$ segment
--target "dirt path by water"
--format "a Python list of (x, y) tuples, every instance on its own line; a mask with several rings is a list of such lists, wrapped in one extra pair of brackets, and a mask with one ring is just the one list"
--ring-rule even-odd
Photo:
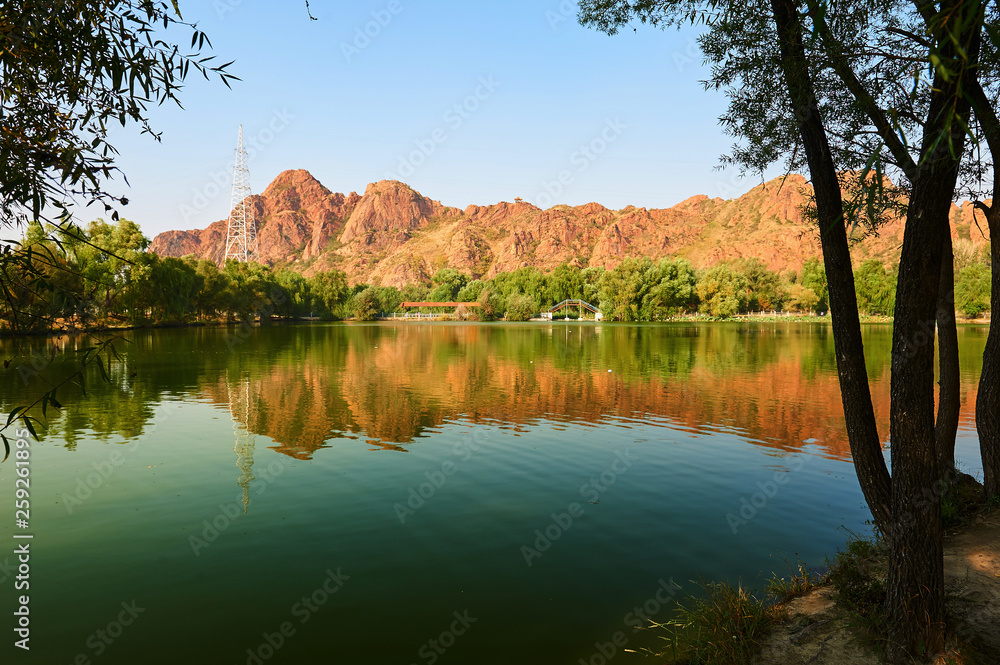
[[(947, 534), (944, 544), (944, 569), (948, 612), (956, 633), (964, 641), (976, 640), (984, 652), (986, 665), (1000, 665), (1000, 511), (978, 516), (969, 526)], [(835, 603), (835, 593), (831, 586), (824, 586), (788, 603), (788, 619), (774, 631), (757, 661), (763, 665), (878, 665), (880, 661), (872, 651), (863, 646), (849, 623), (847, 613)], [(941, 655), (934, 662), (940, 665), (947, 663), (966, 664), (970, 662)]]

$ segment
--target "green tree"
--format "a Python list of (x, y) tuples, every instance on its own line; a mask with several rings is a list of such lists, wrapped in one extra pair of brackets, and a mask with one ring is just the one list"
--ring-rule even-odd
[(817, 298), (817, 302), (815, 306), (815, 311), (819, 314), (824, 314), (828, 311), (826, 274), (822, 263), (819, 259), (811, 258), (803, 263), (801, 277), (798, 281), (802, 286), (812, 290)]
[(376, 319), (380, 312), (381, 305), (378, 292), (376, 287), (367, 287), (352, 297), (350, 305), (351, 310), (355, 319), (363, 321), (368, 321)]
[(285, 269), (274, 272), (274, 279), (281, 297), (275, 304), (274, 314), (283, 317), (292, 317), (296, 318), (309, 316), (315, 308), (313, 295), (310, 281), (299, 273)]
[(479, 279), (477, 279), (470, 282), (459, 291), (456, 296), (456, 300), (460, 302), (469, 302), (478, 301), (478, 300), (486, 285), (486, 283)]
[(195, 273), (201, 284), (200, 290), (196, 293), (193, 306), (200, 317), (208, 317), (214, 319), (221, 313), (228, 319), (229, 307), (229, 300), (228, 295), (232, 290), (231, 281), (228, 276), (221, 272), (213, 261), (201, 259), (195, 263)]
[(275, 310), (284, 294), (278, 287), (269, 267), (253, 262), (244, 262), (228, 259), (222, 271), (229, 279), (228, 306), (230, 317), (242, 321), (249, 321), (260, 315), (262, 321), (269, 317)]
[(84, 306), (89, 309), (89, 315), (104, 320), (122, 320), (135, 321), (139, 315), (134, 309), (139, 306), (134, 297), (121, 297), (130, 289), (149, 279), (150, 265), (146, 251), (150, 242), (133, 221), (122, 219), (112, 224), (99, 219), (90, 223), (85, 232), (75, 228), (69, 231), (60, 230), (59, 235), (72, 241), (67, 247), (71, 255), (70, 259), (84, 279), (84, 288), (88, 301)]
[(315, 273), (310, 279), (310, 288), (321, 307), (318, 307), (318, 313), (324, 313), (328, 316), (342, 316), (342, 309), (349, 297), (349, 289), (345, 272), (338, 270)]
[(955, 306), (968, 317), (975, 318), (990, 309), (991, 289), (991, 272), (988, 266), (979, 263), (969, 265), (961, 269), (955, 288)]
[(468, 276), (453, 268), (443, 268), (433, 275), (431, 281), (435, 286), (428, 299), (436, 301), (454, 301), (458, 293), (468, 282)]
[(424, 284), (407, 284), (402, 290), (403, 301), (412, 302), (419, 302), (428, 300), (429, 289)]
[(601, 266), (593, 266), (582, 269), (581, 273), (583, 294), (582, 299), (592, 304), (598, 304), (600, 299), (599, 293), (601, 280), (605, 272), (605, 268)]
[(748, 258), (737, 261), (733, 266), (734, 270), (743, 274), (747, 281), (747, 306), (750, 311), (777, 311), (782, 309), (785, 295), (781, 283), (780, 276), (767, 268), (761, 260), (756, 258)]
[(814, 290), (801, 284), (792, 284), (787, 287), (785, 305), (790, 311), (797, 312), (815, 312), (818, 306), (819, 299)]
[(694, 310), (697, 305), (697, 275), (691, 264), (685, 259), (672, 259), (666, 258), (660, 260), (657, 265), (659, 281), (652, 285), (643, 300), (643, 319), (651, 321), (663, 320), (683, 310)]
[[(160, 139), (148, 120), (147, 107), (176, 101), (189, 71), (220, 79), (228, 87), (231, 77), (225, 64), (216, 66), (203, 50), (208, 38), (192, 24), (182, 21), (177, 2), (70, 0), (55, 3), (31, 0), (0, 5), (0, 154), (0, 224), (10, 227), (54, 211), (62, 234), (72, 234), (74, 239), (55, 238), (66, 244), (88, 244), (80, 229), (70, 225), (69, 201), (85, 206), (96, 203), (118, 220), (113, 204), (125, 205), (128, 200), (107, 193), (105, 183), (115, 175), (117, 150), (110, 140), (109, 124), (138, 125), (143, 132)], [(40, 277), (35, 259), (17, 247), (0, 254), (0, 279), (5, 294), (32, 290)], [(57, 386), (51, 388), (20, 414), (20, 421), (34, 434), (33, 408), (47, 403)], [(17, 325), (16, 302), (6, 297), (0, 317)], [(185, 49), (173, 40), (177, 27), (190, 33), (190, 47)], [(78, 366), (78, 376), (101, 355), (87, 352)], [(49, 261), (48, 268), (71, 268), (73, 258)], [(84, 321), (88, 313), (85, 302), (78, 305), (78, 314)], [(72, 377), (58, 379), (60, 385)]]
[(580, 299), (583, 295), (583, 279), (580, 269), (567, 263), (562, 263), (546, 276), (546, 297), (545, 301), (553, 305), (568, 299)]
[(736, 271), (726, 264), (719, 264), (705, 271), (699, 278), (696, 291), (700, 301), (699, 311), (714, 317), (727, 318), (748, 311), (748, 294), (751, 290), (749, 282), (744, 274)]
[(538, 312), (538, 305), (534, 298), (526, 294), (517, 293), (507, 297), (506, 302), (506, 310), (505, 319), (508, 321), (524, 321), (528, 320)]
[(146, 288), (137, 291), (135, 309), (144, 310), (148, 307), (154, 321), (158, 322), (181, 323), (186, 322), (192, 314), (196, 312), (199, 291), (204, 288), (204, 283), (191, 263), (172, 257), (160, 259), (154, 254), (147, 254), (151, 259), (149, 276), (146, 281)]
[(895, 279), (893, 273), (886, 270), (880, 260), (872, 258), (865, 261), (855, 274), (855, 281), (858, 305), (862, 313), (873, 315), (890, 316), (894, 310), (895, 300)]
[[(148, 106), (176, 102), (188, 71), (217, 76), (226, 86), (233, 77), (225, 70), (229, 63), (216, 66), (200, 50), (209, 43), (204, 33), (182, 19), (176, 3), (145, 1), (68, 0), (56, 3), (28, 0), (0, 7), (0, 22), (5, 27), (0, 38), (0, 115), (4, 132), (0, 133), (0, 150), (6, 157), (0, 161), (0, 223), (10, 225), (30, 211), (30, 219), (39, 219), (46, 207), (65, 211), (65, 201), (72, 199), (90, 203), (126, 203), (104, 191), (104, 181), (114, 174), (116, 150), (109, 140), (108, 125), (137, 123), (143, 132), (160, 139), (148, 122)], [(177, 27), (190, 32), (191, 46), (186, 52), (168, 40)]]
[(536, 300), (536, 304), (546, 300), (545, 289), (546, 277), (538, 268), (527, 266), (508, 272), (497, 274), (492, 280), (494, 287), (502, 297), (507, 298), (515, 294), (529, 294)]
[(373, 287), (378, 297), (380, 312), (388, 313), (396, 311), (400, 306), (403, 301), (403, 296), (399, 289), (393, 286)]
[(660, 281), (660, 270), (648, 257), (636, 258), (628, 257), (612, 270), (603, 273), (598, 293), (600, 300), (600, 308), (606, 319), (617, 321), (641, 321), (644, 301), (651, 288)]
[(506, 304), (494, 290), (490, 284), (486, 284), (481, 291), (477, 301), (480, 303), (479, 314), (482, 321), (491, 321), (495, 320), (503, 315), (506, 309)]

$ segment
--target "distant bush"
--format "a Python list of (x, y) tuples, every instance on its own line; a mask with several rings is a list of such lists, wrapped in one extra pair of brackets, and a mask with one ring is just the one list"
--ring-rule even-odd
[(566, 312), (561, 310), (553, 313), (552, 316), (552, 320), (556, 321), (560, 320), (564, 320), (567, 316)]
[(956, 308), (963, 312), (967, 317), (975, 318), (990, 309), (991, 287), (991, 275), (989, 267), (980, 263), (966, 266), (960, 270), (955, 287), (955, 300)]
[(507, 298), (507, 308), (505, 317), (507, 321), (525, 321), (530, 319), (538, 310), (535, 300), (530, 296), (522, 294), (514, 294)]
[(352, 309), (354, 318), (363, 321), (373, 320), (378, 317), (380, 304), (376, 288), (368, 287), (354, 296), (350, 304)]
[(569, 311), (567, 315), (566, 315), (568, 319), (572, 320), (576, 320), (579, 319), (579, 313), (576, 311)]

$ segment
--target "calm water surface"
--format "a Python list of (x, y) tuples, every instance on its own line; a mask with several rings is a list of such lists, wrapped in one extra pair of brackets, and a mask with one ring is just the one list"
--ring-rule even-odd
[[(820, 567), (852, 531), (865, 532), (867, 517), (845, 440), (830, 330), (825, 324), (696, 325), (492, 324), (410, 324), (279, 326), (255, 329), (243, 340), (220, 328), (126, 333), (107, 384), (91, 378), (86, 395), (68, 390), (59, 396), (68, 406), (31, 450), (31, 652), (12, 648), (14, 598), (13, 509), (0, 520), (0, 572), (7, 640), (2, 649), (30, 663), (558, 663), (601, 662), (616, 632), (632, 651), (655, 645), (655, 637), (634, 630), (644, 615), (661, 620), (669, 616), (669, 581), (694, 594), (697, 578), (741, 580), (754, 585), (798, 558)], [(961, 328), (963, 412), (957, 452), (964, 469), (979, 473), (973, 409), (986, 328)], [(890, 329), (873, 325), (865, 330), (876, 412), (887, 439)], [(5, 411), (41, 393), (39, 378), (6, 372), (0, 390)], [(0, 466), (0, 504), (13, 506), (13, 464)], [(619, 647), (609, 663), (647, 662)], [(61, 340), (67, 350), (86, 342)]]

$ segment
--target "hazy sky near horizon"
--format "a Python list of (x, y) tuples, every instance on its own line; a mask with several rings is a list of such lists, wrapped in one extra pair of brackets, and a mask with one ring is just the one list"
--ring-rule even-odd
[[(181, 1), (183, 15), (208, 34), (220, 62), (235, 60), (233, 89), (192, 76), (181, 94), (184, 110), (167, 105), (151, 110), (152, 124), (163, 136), (160, 144), (131, 127), (111, 133), (130, 186), (118, 181), (111, 188), (131, 201), (119, 214), (138, 223), (150, 237), (169, 229), (201, 228), (228, 216), (232, 164), (238, 126), (242, 123), (250, 157), (250, 179), (256, 194), (284, 169), (307, 169), (332, 192), (363, 192), (368, 183), (388, 178), (400, 179), (424, 195), (450, 206), (484, 205), (521, 197), (542, 207), (596, 201), (616, 210), (625, 206), (668, 207), (696, 194), (732, 198), (759, 183), (715, 168), (731, 143), (717, 122), (727, 103), (722, 93), (704, 91), (701, 81), (708, 77), (692, 31), (660, 30), (638, 25), (611, 38), (576, 22), (577, 3), (564, 0), (490, 2), (363, 0), (343, 4), (311, 0), (312, 22), (303, 1), (272, 3), (250, 0)], [(186, 46), (190, 35), (178, 29), (172, 36)], [(99, 212), (84, 208), (78, 216), (84, 222)]]

